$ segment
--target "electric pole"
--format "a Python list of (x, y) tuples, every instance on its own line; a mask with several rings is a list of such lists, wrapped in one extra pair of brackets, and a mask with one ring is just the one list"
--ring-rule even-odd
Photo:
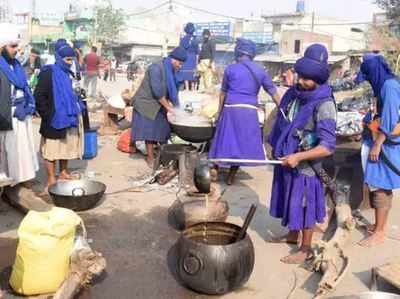
[(311, 32), (314, 32), (315, 24), (315, 13), (313, 10), (312, 15), (312, 19)]
[(31, 0), (31, 13), (33, 18), (36, 18), (36, 0)]

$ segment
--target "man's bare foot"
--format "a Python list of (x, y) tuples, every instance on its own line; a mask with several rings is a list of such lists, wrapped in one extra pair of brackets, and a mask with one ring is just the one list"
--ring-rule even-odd
[(273, 238), (268, 241), (270, 243), (274, 243), (278, 244), (281, 243), (293, 245), (298, 245), (300, 242), (300, 233), (298, 232), (289, 232), (289, 233), (281, 237)]
[(312, 253), (311, 248), (307, 247), (308, 248), (301, 248), (300, 250), (293, 254), (287, 256), (281, 259), (281, 263), (282, 262), (286, 264), (301, 264), (305, 263)]
[(66, 171), (62, 171), (62, 173), (61, 171), (58, 177), (58, 180), (72, 180), (72, 178), (71, 174)]
[(374, 232), (372, 235), (359, 242), (358, 245), (362, 246), (363, 247), (373, 247), (384, 243), (385, 239), (385, 233), (383, 232)]

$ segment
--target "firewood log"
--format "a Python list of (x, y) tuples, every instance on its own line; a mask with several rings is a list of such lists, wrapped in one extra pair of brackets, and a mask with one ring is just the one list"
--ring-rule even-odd
[(22, 212), (25, 213), (29, 212), (30, 210), (39, 211), (37, 212), (49, 211), (53, 206), (49, 204), (44, 201), (39, 197), (37, 197), (33, 191), (21, 185), (16, 185), (16, 186), (4, 188), (4, 192), (3, 197), (9, 204), (15, 207)]
[(349, 269), (350, 265), (350, 259), (344, 250), (346, 244), (350, 238), (352, 232), (355, 227), (355, 223), (353, 219), (350, 206), (346, 203), (340, 203), (335, 207), (337, 228), (332, 238), (328, 242), (320, 241), (313, 250), (314, 252), (314, 257), (311, 266), (314, 271), (322, 273), (322, 277), (319, 283), (314, 299), (321, 299), (334, 290), (345, 276)]
[(70, 271), (67, 278), (55, 294), (53, 299), (73, 299), (76, 294), (78, 294), (82, 287), (87, 287), (91, 283), (93, 278), (100, 275), (104, 271), (106, 267), (106, 262), (100, 253), (94, 251), (89, 248), (83, 248), (73, 252), (71, 258), (71, 266)]

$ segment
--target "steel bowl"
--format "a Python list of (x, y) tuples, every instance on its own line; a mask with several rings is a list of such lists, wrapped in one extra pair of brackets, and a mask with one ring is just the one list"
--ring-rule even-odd
[(60, 181), (55, 184), (51, 185), (48, 190), (51, 197), (55, 206), (61, 207), (69, 209), (76, 211), (82, 211), (87, 210), (92, 208), (100, 201), (104, 194), (106, 190), (106, 185), (100, 182), (88, 180), (72, 180), (70, 181)]

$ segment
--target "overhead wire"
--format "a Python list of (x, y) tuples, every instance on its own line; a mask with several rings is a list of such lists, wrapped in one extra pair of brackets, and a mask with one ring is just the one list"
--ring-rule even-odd
[[(189, 5), (175, 0), (170, 1), (166, 1), (150, 9), (141, 12), (135, 13), (127, 14), (127, 16), (137, 16), (146, 14), (158, 9), (164, 6), (171, 4), (175, 4), (179, 6), (184, 7), (191, 10), (200, 12), (206, 14), (225, 18), (244, 21), (259, 21), (259, 19), (254, 19), (223, 14), (200, 8)], [(355, 22), (333, 23), (324, 23), (296, 24), (288, 22), (283, 22), (279, 24), (289, 26), (293, 25), (310, 26), (314, 25), (315, 26), (337, 26), (366, 25), (370, 25), (374, 23), (370, 21), (366, 21), (364, 22)], [(266, 16), (261, 18), (265, 19), (269, 17), (274, 17), (274, 15)]]
[[(152, 8), (138, 13), (129, 14), (126, 16), (132, 17), (144, 15), (152, 12), (163, 7), (164, 6), (174, 4), (191, 10), (200, 12), (206, 14), (225, 18), (243, 21), (251, 21), (251, 19), (223, 14), (196, 7), (191, 6), (176, 0), (166, 1)], [(370, 25), (374, 22), (358, 22), (336, 23), (323, 23), (297, 24), (287, 22), (289, 23), (281, 23), (281, 25), (294, 26), (302, 27), (309, 26), (321, 27), (326, 26), (343, 26)], [(321, 34), (328, 34), (338, 38), (360, 42), (363, 40), (349, 37), (346, 37), (317, 29)], [(158, 30), (151, 30), (138, 26), (133, 26), (131, 27), (143, 31), (159, 33), (170, 34), (173, 32), (162, 31)], [(156, 15), (162, 15), (171, 12), (178, 15), (173, 9), (171, 11), (158, 14)], [(264, 19), (267, 17), (263, 17)]]
[(131, 13), (125, 15), (131, 17), (147, 14), (165, 6), (169, 4), (169, 1), (166, 1), (152, 8), (148, 9), (145, 10), (137, 13)]
[(360, 25), (366, 25), (373, 24), (373, 22), (350, 22), (346, 23), (346, 22), (344, 23), (314, 23), (304, 24), (286, 23), (279, 23), (282, 25), (289, 25), (287, 26), (294, 25), (310, 26), (314, 25), (315, 26), (343, 26)]
[(335, 34), (333, 34), (329, 32), (323, 31), (319, 29), (315, 29), (315, 33), (319, 33), (324, 34), (331, 35), (331, 36), (343, 39), (357, 42), (364, 42), (364, 40), (363, 39), (359, 39), (350, 37), (346, 37), (341, 35)]
[(186, 8), (189, 9), (211, 15), (222, 17), (230, 19), (241, 20), (250, 20), (249, 18), (245, 18), (241, 17), (227, 15), (210, 11), (205, 9), (195, 7), (182, 3), (178, 1), (173, 0), (172, 3), (174, 3), (178, 5)]

